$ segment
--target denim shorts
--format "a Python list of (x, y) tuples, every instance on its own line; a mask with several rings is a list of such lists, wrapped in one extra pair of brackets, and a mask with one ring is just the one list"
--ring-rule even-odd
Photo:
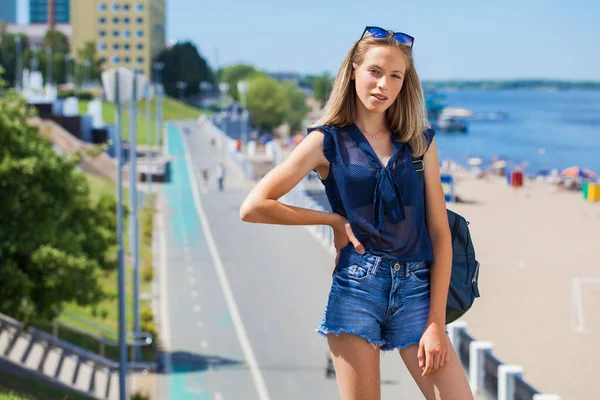
[(320, 325), (315, 331), (322, 335), (346, 333), (359, 336), (383, 351), (403, 348), (419, 342), (426, 327), (430, 306), (430, 274), (429, 263), (424, 261), (414, 262), (401, 262), (391, 257), (374, 255), (367, 252), (361, 255), (350, 245), (341, 250), (339, 260), (333, 272), (332, 284), (326, 308)]

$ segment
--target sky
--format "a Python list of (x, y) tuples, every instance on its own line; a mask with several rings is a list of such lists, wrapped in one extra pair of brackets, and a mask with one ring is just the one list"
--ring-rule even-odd
[(336, 73), (344, 56), (368, 24), (407, 33), (415, 37), (414, 55), (417, 71), (422, 80), (477, 79), (524, 79), (531, 78), (600, 81), (600, 0), (452, 0), (373, 1), (341, 0), (218, 0), (211, 1), (189, 0), (167, 0), (167, 41), (192, 41), (213, 68), (242, 62), (270, 72), (283, 71), (315, 74), (323, 72)]

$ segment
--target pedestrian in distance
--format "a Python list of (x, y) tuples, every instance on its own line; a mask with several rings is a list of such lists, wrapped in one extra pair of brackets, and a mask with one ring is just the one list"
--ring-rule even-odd
[(225, 168), (223, 162), (219, 162), (216, 167), (216, 176), (218, 184), (218, 190), (220, 191), (224, 191)]
[[(451, 236), (440, 177), (438, 155), (434, 133), (427, 121), (422, 87), (415, 68), (412, 51), (414, 40), (413, 36), (376, 27), (366, 27), (343, 60), (321, 117), (286, 160), (268, 173), (250, 192), (240, 208), (240, 218), (245, 222), (293, 225), (329, 225), (333, 229), (336, 254), (329, 297), (317, 332), (327, 339), (342, 400), (371, 400), (381, 398), (380, 357), (382, 351), (397, 351), (426, 399), (463, 400), (473, 399), (463, 368), (445, 330), (446, 306), (452, 263)], [(323, 212), (282, 204), (278, 200), (313, 170), (318, 172), (333, 212)], [(418, 179), (417, 170), (424, 170), (424, 192)]]

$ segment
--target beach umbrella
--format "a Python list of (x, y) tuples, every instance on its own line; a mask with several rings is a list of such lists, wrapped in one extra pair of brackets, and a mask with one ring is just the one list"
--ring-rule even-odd
[(474, 166), (478, 166), (482, 164), (483, 164), (483, 160), (480, 158), (471, 158), (467, 161), (469, 165)]
[(596, 173), (589, 169), (580, 167), (581, 166), (573, 166), (563, 170), (561, 174), (562, 176), (567, 177), (577, 178), (594, 179), (597, 175)]

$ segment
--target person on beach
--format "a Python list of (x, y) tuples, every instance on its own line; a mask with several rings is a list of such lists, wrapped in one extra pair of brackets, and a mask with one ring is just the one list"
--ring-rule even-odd
[[(268, 173), (250, 192), (240, 208), (240, 218), (245, 222), (291, 225), (329, 225), (333, 228), (336, 254), (331, 287), (324, 314), (317, 332), (327, 338), (342, 399), (380, 399), (380, 353), (397, 350), (426, 399), (473, 399), (470, 388), (456, 353), (445, 331), (445, 313), (451, 269), (452, 249), (434, 133), (427, 122), (422, 88), (412, 58), (413, 37), (376, 27), (366, 27), (359, 40), (354, 43), (342, 63), (321, 117), (286, 160)], [(322, 212), (282, 204), (278, 200), (314, 169), (319, 174), (333, 212)], [(423, 168), (425, 177), (425, 194), (419, 183), (416, 169)]]

